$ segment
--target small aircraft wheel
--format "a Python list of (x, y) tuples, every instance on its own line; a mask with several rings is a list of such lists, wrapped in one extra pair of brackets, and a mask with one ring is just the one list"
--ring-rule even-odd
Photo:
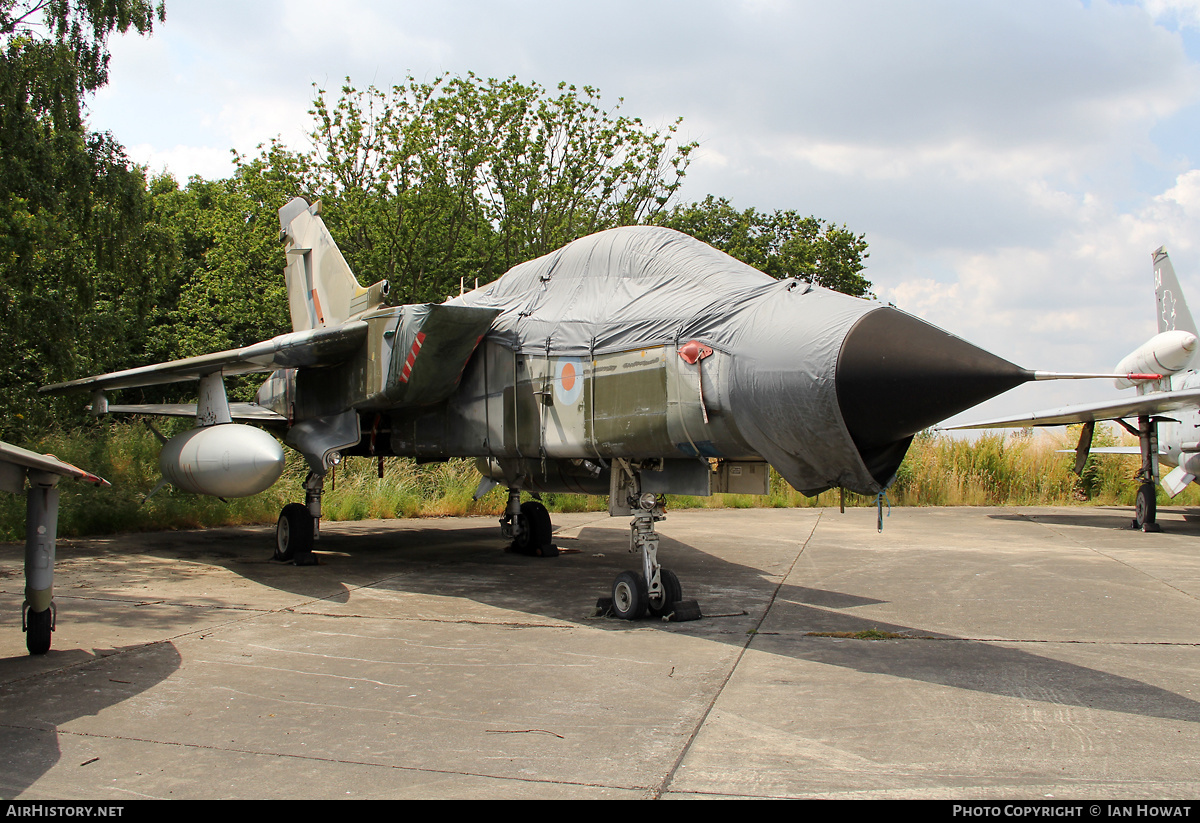
[(677, 602), (683, 599), (681, 585), (677, 576), (674, 572), (668, 569), (662, 568), (659, 574), (663, 592), (662, 599), (656, 602), (653, 598), (648, 598), (648, 612), (655, 617), (661, 617), (671, 611), (671, 607)]
[(649, 600), (646, 581), (641, 573), (630, 571), (624, 571), (618, 575), (613, 586), (612, 601), (612, 609), (615, 616), (621, 619), (634, 620), (642, 618), (646, 612)]
[(514, 550), (521, 554), (541, 556), (558, 556), (558, 550), (552, 543), (553, 528), (549, 513), (543, 504), (537, 501), (527, 501), (520, 506), (521, 512), (520, 516), (523, 528), (520, 535), (514, 542)]
[(1139, 486), (1136, 497), (1135, 520), (1135, 526), (1143, 531), (1152, 530), (1156, 522), (1156, 498), (1154, 485), (1150, 483), (1144, 483)]
[(313, 526), (312, 517), (304, 504), (292, 503), (284, 507), (277, 522), (276, 533), (276, 543), (273, 559), (279, 561), (292, 561), (298, 554), (302, 555), (310, 551), (312, 547)]
[(39, 612), (27, 611), (27, 618), (26, 637), (27, 649), (31, 655), (42, 655), (47, 653), (51, 645), (51, 636), (53, 629), (53, 620), (52, 609), (48, 609)]

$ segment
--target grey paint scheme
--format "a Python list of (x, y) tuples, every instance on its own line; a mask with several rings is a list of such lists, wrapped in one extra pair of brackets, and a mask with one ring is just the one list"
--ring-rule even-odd
[[(475, 363), (503, 370), (501, 350), (509, 350), (535, 376), (555, 357), (573, 356), (591, 360), (613, 354), (661, 347), (668, 394), (668, 426), (689, 432), (657, 445), (653, 454), (633, 453), (595, 438), (586, 445), (596, 457), (689, 457), (685, 445), (703, 442), (707, 456), (767, 460), (796, 488), (812, 492), (836, 486), (873, 494), (885, 486), (872, 476), (858, 455), (841, 415), (833, 379), (843, 339), (855, 320), (879, 306), (795, 280), (778, 281), (687, 235), (661, 227), (624, 227), (582, 238), (547, 256), (518, 266), (494, 283), (448, 303), (500, 310), (487, 339), (488, 355)], [(452, 401), (449, 415), (467, 422), (479, 421), (480, 384), (497, 384), (496, 376), (467, 374), (462, 392)], [(714, 355), (690, 366), (675, 352), (691, 339), (712, 347)], [(535, 456), (495, 447), (497, 438), (490, 437), (490, 454), (508, 457)], [(671, 413), (690, 404), (699, 412), (702, 394), (707, 417)]]
[[(484, 469), (513, 488), (554, 488), (555, 478), (589, 477), (601, 486), (612, 458), (648, 461), (767, 461), (794, 487), (810, 494), (838, 486), (870, 495), (889, 485), (908, 440), (867, 468), (842, 415), (835, 383), (839, 355), (849, 332), (867, 313), (892, 310), (796, 280), (777, 280), (685, 234), (659, 227), (623, 227), (579, 239), (544, 257), (520, 265), (484, 288), (442, 303), (383, 308), (381, 283), (365, 289), (356, 280), (319, 217), (321, 204), (295, 200), (280, 211), (294, 331), (252, 346), (45, 387), (44, 391), (92, 390), (103, 413), (103, 390), (250, 372), (272, 372), (258, 394), (258, 413), (243, 405), (236, 417), (288, 425), (288, 442), (301, 450), (314, 473), (324, 475), (338, 454), (401, 454), (434, 461), (456, 456), (481, 457)], [(675, 468), (651, 482), (656, 489), (696, 492), (694, 472)], [(678, 351), (692, 340), (711, 349), (711, 355), (690, 363)], [(602, 468), (580, 468), (594, 458)]]

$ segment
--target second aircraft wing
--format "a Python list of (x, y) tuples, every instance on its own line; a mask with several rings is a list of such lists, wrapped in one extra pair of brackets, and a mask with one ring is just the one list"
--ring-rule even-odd
[(1152, 415), (1200, 405), (1200, 389), (1181, 390), (1148, 394), (1119, 400), (1077, 405), (1041, 411), (1026, 415), (998, 418), (947, 427), (952, 430), (1064, 425), (1144, 415)]
[(197, 379), (218, 371), (226, 375), (273, 371), (279, 368), (337, 364), (360, 348), (367, 335), (367, 322), (352, 321), (335, 327), (288, 333), (246, 347), (135, 368), (43, 387), (40, 392), (57, 393), (76, 390), (105, 390), (156, 385)]

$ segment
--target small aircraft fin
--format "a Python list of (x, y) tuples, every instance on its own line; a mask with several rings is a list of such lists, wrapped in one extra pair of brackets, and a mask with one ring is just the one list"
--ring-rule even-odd
[(1194, 475), (1187, 472), (1181, 467), (1177, 467), (1161, 478), (1160, 483), (1163, 488), (1172, 499), (1181, 492), (1195, 479)]
[(1076, 475), (1081, 477), (1091, 450), (1094, 435), (1095, 425), (1095, 421), (1086, 421), (1082, 427), (1080, 437), (1075, 453), (1076, 457), (1073, 470)]
[(484, 496), (494, 488), (499, 485), (498, 481), (492, 478), (484, 476), (481, 480), (473, 496), (473, 500), (477, 501)]
[(171, 482), (164, 477), (163, 477), (150, 492), (146, 494), (138, 504), (139, 508), (144, 505), (156, 494)]
[(287, 264), (285, 274), (293, 331), (297, 332), (339, 325), (352, 317), (381, 306), (388, 292), (387, 280), (365, 288), (358, 282), (320, 216), (321, 206), (320, 200), (310, 204), (304, 198), (295, 198), (279, 210), (282, 238), (286, 244)]

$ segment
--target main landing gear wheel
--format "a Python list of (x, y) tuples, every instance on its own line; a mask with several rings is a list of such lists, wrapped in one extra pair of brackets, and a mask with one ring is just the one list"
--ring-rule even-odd
[(274, 560), (288, 562), (311, 555), (313, 542), (313, 519), (306, 506), (298, 503), (291, 503), (284, 507), (277, 522), (275, 551), (273, 556)]
[(670, 612), (674, 604), (683, 599), (681, 585), (677, 576), (672, 570), (662, 568), (659, 572), (660, 582), (664, 593), (659, 600), (648, 598), (648, 607), (649, 614), (655, 617), (662, 617)]
[(621, 619), (634, 620), (642, 618), (645, 614), (649, 605), (649, 600), (647, 584), (641, 572), (625, 571), (618, 575), (614, 583), (612, 593), (612, 610), (615, 616)]
[(47, 653), (51, 645), (51, 636), (54, 628), (53, 607), (40, 612), (27, 611), (25, 628), (27, 649), (31, 655), (42, 655)]
[(1156, 521), (1156, 499), (1155, 486), (1151, 483), (1144, 483), (1139, 486), (1136, 498), (1134, 527), (1145, 532), (1153, 532), (1161, 530)]
[(513, 544), (513, 551), (521, 554), (544, 557), (558, 556), (559, 552), (557, 548), (552, 542), (553, 527), (549, 513), (543, 504), (537, 501), (528, 501), (520, 505), (520, 516), (523, 526)]

